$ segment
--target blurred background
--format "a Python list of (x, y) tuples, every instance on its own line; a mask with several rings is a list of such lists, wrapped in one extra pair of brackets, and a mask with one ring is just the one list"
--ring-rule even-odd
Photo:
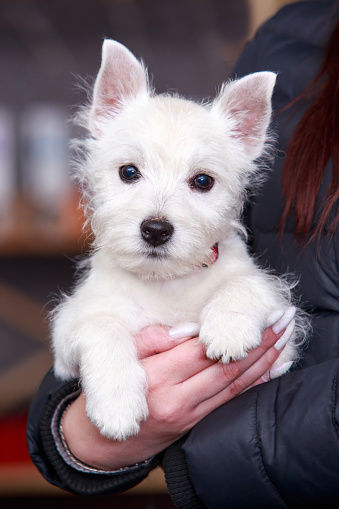
[[(87, 96), (84, 84), (91, 84), (99, 68), (102, 41), (104, 37), (116, 39), (128, 46), (135, 55), (146, 62), (157, 91), (174, 90), (190, 98), (199, 99), (213, 96), (223, 80), (227, 79), (235, 62), (246, 42), (255, 32), (258, 26), (289, 1), (284, 0), (0, 0), (0, 367), (0, 507), (58, 507), (61, 500), (64, 505), (87, 507), (94, 502), (98, 508), (112, 505), (111, 499), (104, 497), (88, 500), (84, 497), (70, 497), (45, 482), (30, 461), (26, 450), (25, 426), (29, 404), (43, 376), (53, 363), (49, 349), (48, 314), (56, 295), (70, 287), (76, 257), (86, 252), (86, 236), (81, 230), (83, 218), (77, 206), (78, 194), (71, 181), (68, 142), (76, 133), (69, 120)], [(114, 499), (114, 507), (142, 508), (173, 507), (168, 497), (160, 468), (138, 487)]]

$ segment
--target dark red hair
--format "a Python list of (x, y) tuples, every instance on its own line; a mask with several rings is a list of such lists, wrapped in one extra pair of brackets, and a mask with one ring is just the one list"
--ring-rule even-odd
[[(285, 227), (287, 219), (293, 212), (295, 217), (295, 237), (302, 244), (320, 236), (326, 226), (326, 232), (333, 233), (339, 222), (339, 212), (334, 210), (339, 198), (339, 19), (327, 47), (322, 67), (308, 88), (288, 106), (293, 105), (301, 99), (314, 99), (301, 119), (293, 135), (287, 151), (287, 156), (284, 164), (282, 189), (285, 202), (280, 222), (279, 229), (282, 234)], [(315, 206), (326, 165), (331, 157), (333, 166), (332, 179), (321, 206), (321, 210), (319, 218), (314, 217)]]

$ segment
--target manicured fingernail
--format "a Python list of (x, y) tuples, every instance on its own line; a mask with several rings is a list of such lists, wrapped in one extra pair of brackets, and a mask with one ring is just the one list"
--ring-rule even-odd
[(189, 337), (194, 337), (198, 335), (200, 331), (200, 327), (199, 324), (192, 322), (188, 322), (186, 323), (180, 324), (171, 328), (169, 331), (169, 336), (173, 339), (177, 339)]
[(270, 381), (271, 377), (270, 374), (270, 370), (269, 370), (261, 377), (264, 382), (266, 382)]
[(280, 320), (284, 314), (284, 310), (277, 310), (270, 315), (267, 320), (267, 324), (266, 327), (270, 327), (271, 326)]
[(296, 308), (294, 307), (289, 307), (284, 313), (282, 317), (273, 325), (272, 329), (275, 334), (278, 334), (287, 327), (294, 317), (296, 312)]
[(278, 340), (274, 345), (277, 351), (278, 350), (279, 351), (284, 347), (291, 337), (293, 333), (295, 325), (295, 320), (293, 319), (288, 325), (283, 335)]
[(293, 361), (288, 361), (290, 362), (285, 362), (284, 364), (280, 366), (270, 370), (270, 378), (273, 379), (278, 377), (282, 374), (289, 370), (293, 363)]

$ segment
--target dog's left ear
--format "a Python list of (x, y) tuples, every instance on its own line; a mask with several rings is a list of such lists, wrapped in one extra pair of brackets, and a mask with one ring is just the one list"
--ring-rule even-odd
[(247, 155), (253, 160), (261, 156), (264, 150), (265, 143), (272, 110), (271, 105), (271, 99), (276, 79), (276, 74), (269, 72), (258, 72), (237, 80), (226, 83), (212, 105), (212, 110), (217, 111), (229, 124), (229, 135), (233, 138), (240, 142)]
[(128, 101), (135, 99), (140, 95), (144, 94), (148, 94), (148, 81), (147, 72), (145, 68), (126, 47), (116, 41), (108, 39), (104, 41), (102, 49), (102, 60), (100, 69), (94, 85), (92, 102), (89, 114), (88, 123), (88, 128), (94, 137), (100, 137), (106, 120), (112, 118), (121, 112)]

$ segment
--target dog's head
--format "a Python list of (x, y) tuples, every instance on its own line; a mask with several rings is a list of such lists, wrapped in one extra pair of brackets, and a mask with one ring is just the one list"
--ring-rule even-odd
[(103, 46), (102, 64), (94, 87), (93, 98), (87, 117), (87, 126), (92, 136), (87, 142), (88, 156), (81, 170), (89, 192), (92, 224), (96, 247), (105, 251), (119, 266), (146, 278), (171, 278), (180, 276), (205, 263), (214, 244), (240, 227), (239, 220), (247, 187), (258, 171), (254, 161), (264, 153), (267, 142), (267, 131), (271, 114), (271, 97), (276, 75), (268, 72), (257, 73), (224, 85), (213, 103), (201, 105), (174, 95), (156, 95), (149, 89), (146, 69), (123, 45), (106, 39)]

